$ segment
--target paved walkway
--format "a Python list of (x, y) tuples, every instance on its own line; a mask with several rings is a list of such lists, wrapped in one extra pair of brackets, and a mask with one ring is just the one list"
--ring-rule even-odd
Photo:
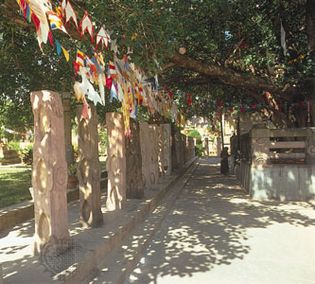
[(223, 284), (244, 283), (277, 283), (294, 284), (315, 283), (315, 214), (314, 205), (309, 203), (262, 203), (249, 200), (248, 196), (240, 189), (233, 177), (220, 176), (218, 166), (204, 159), (200, 163), (167, 217), (163, 222), (161, 228), (156, 234), (140, 262), (126, 283), (167, 283), (175, 284), (194, 283), (201, 284), (218, 283)]

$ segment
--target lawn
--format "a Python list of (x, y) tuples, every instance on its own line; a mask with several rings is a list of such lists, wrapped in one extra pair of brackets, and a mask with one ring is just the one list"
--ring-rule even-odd
[(29, 187), (31, 187), (31, 166), (6, 167), (2, 166), (0, 169), (0, 208), (8, 206), (19, 203), (26, 200), (30, 200), (31, 196), (29, 192)]

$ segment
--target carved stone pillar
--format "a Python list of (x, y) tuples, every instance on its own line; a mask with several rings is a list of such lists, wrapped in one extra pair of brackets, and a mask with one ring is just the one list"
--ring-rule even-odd
[(64, 116), (61, 98), (57, 93), (48, 91), (31, 92), (31, 99), (34, 116), (34, 137), (33, 160), (32, 183), (34, 192), (35, 230), (35, 243), (34, 252), (39, 254), (46, 245), (50, 246), (50, 252), (59, 253), (66, 249), (69, 240), (67, 202), (66, 188), (67, 184), (67, 165), (65, 157), (64, 124)]
[(114, 210), (121, 209), (124, 207), (126, 200), (126, 159), (125, 146), (124, 123), (122, 114), (118, 113), (106, 113), (106, 121), (108, 133), (108, 166), (108, 187), (107, 208), (112, 211)]
[(63, 92), (65, 93), (62, 93), (62, 101), (64, 112), (64, 129), (65, 141), (66, 159), (68, 166), (72, 164), (74, 160), (73, 150), (72, 143), (72, 135), (71, 114), (71, 93), (67, 92)]
[(155, 125), (150, 125), (147, 123), (140, 123), (140, 133), (141, 153), (143, 158), (142, 161), (142, 172), (143, 180), (145, 188), (149, 188), (153, 184), (157, 183), (158, 179), (159, 172), (158, 161), (158, 152), (157, 133), (157, 129)]
[(183, 167), (184, 163), (184, 152), (183, 137), (180, 132), (180, 129), (176, 127), (175, 127), (174, 131), (175, 131), (174, 135), (175, 141), (175, 145), (176, 157), (179, 170), (180, 169)]
[(164, 174), (169, 175), (171, 174), (172, 170), (172, 162), (171, 143), (171, 128), (170, 124), (163, 124), (161, 125), (163, 137), (163, 168)]
[(79, 181), (80, 197), (80, 221), (85, 226), (97, 227), (103, 224), (103, 216), (101, 210), (100, 172), (98, 145), (98, 132), (97, 128), (98, 122), (96, 110), (94, 105), (90, 103), (89, 110), (89, 119), (81, 119), (82, 106), (79, 106), (77, 111), (78, 125), (78, 139), (79, 153), (77, 171)]
[(195, 139), (192, 137), (187, 137), (188, 145), (188, 161), (195, 157)]
[(188, 141), (188, 137), (186, 135), (182, 135), (182, 138), (184, 146), (184, 158), (185, 164), (189, 159), (189, 154)]
[(139, 123), (131, 120), (130, 124), (132, 136), (130, 138), (126, 138), (126, 188), (126, 192), (127, 198), (132, 199), (140, 199), (144, 197), (144, 185), (142, 173), (142, 160), (141, 149), (140, 134), (140, 130)]
[(149, 125), (149, 134), (150, 140), (149, 140), (152, 146), (150, 154), (150, 159), (151, 163), (150, 167), (151, 171), (150, 176), (150, 180), (151, 184), (155, 184), (158, 182), (159, 178), (159, 168), (158, 157), (159, 151), (158, 132), (158, 127), (159, 126), (151, 124), (153, 125)]
[(208, 156), (209, 156), (209, 138), (205, 138), (205, 146), (204, 144), (205, 150), (205, 155)]
[(164, 167), (164, 136), (163, 129), (162, 125), (155, 125), (157, 138), (158, 152), (158, 161), (159, 173), (159, 177), (163, 176), (165, 174)]
[(269, 129), (255, 129), (253, 128), (250, 133), (251, 139), (251, 158), (252, 158), (251, 162), (252, 166), (261, 166), (266, 164), (270, 153), (269, 154), (270, 140), (270, 133)]
[(314, 165), (315, 165), (315, 129), (314, 127), (312, 128), (308, 128), (307, 131), (306, 149), (306, 160), (307, 164)]

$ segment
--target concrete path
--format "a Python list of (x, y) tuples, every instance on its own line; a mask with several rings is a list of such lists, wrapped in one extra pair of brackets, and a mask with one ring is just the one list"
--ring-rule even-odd
[(175, 203), (148, 247), (142, 258), (126, 283), (169, 283), (174, 284), (195, 283), (199, 284), (218, 283), (223, 284), (244, 283), (277, 283), (294, 284), (315, 283), (315, 204), (301, 202), (281, 203), (274, 202), (262, 203), (249, 200), (248, 196), (240, 189), (234, 178), (220, 175), (218, 166), (209, 160), (203, 159), (186, 185), (182, 193)]

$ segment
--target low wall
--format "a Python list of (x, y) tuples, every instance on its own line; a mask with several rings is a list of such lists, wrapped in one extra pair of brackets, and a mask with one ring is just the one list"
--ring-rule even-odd
[(315, 198), (315, 157), (314, 128), (305, 128), (303, 129), (284, 129), (280, 130), (258, 129), (254, 129), (248, 134), (241, 136), (241, 146), (240, 161), (235, 167), (235, 173), (242, 186), (250, 195), (253, 199), (262, 201), (266, 200), (297, 201), (305, 201)]

